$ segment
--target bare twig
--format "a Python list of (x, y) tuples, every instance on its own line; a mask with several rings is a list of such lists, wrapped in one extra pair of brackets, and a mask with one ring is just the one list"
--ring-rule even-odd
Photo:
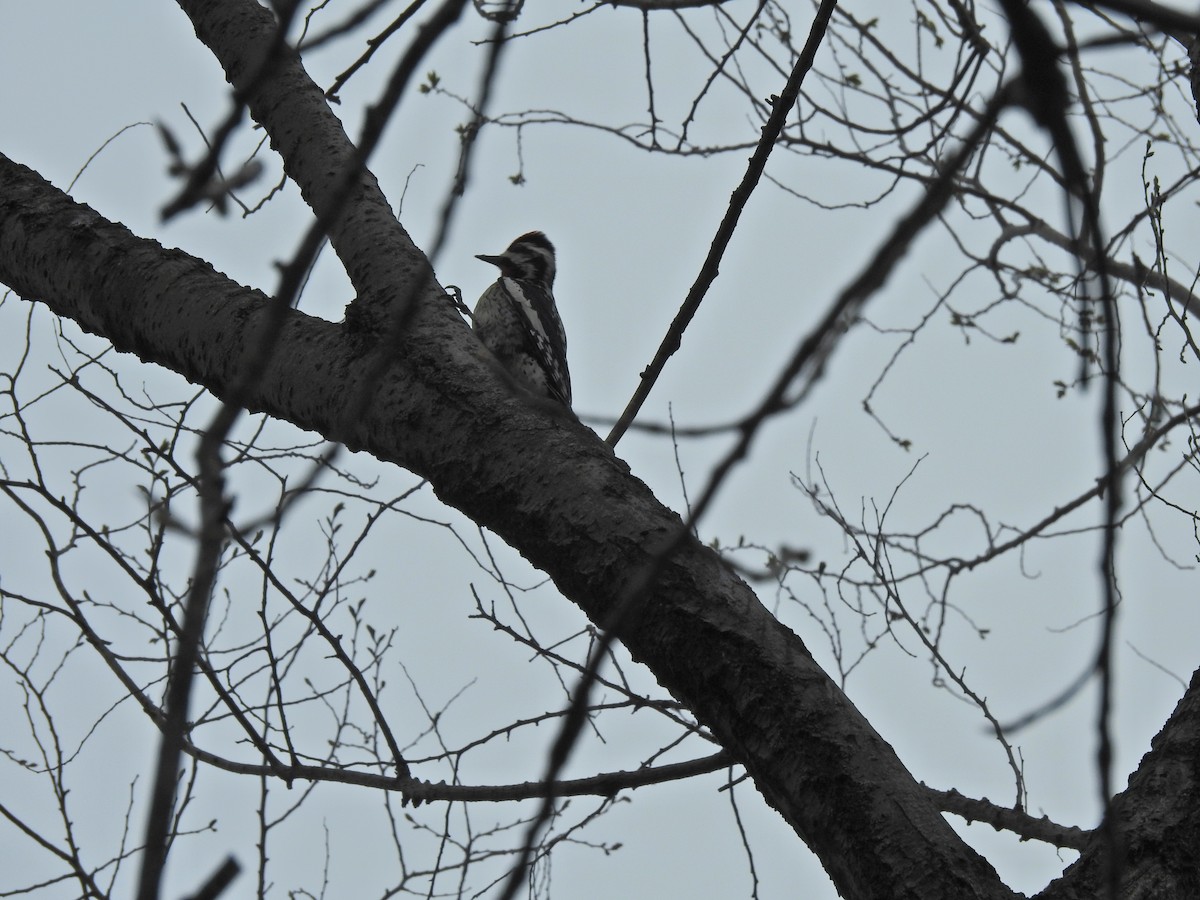
[(609, 446), (615, 446), (637, 415), (670, 357), (679, 349), (683, 335), (719, 272), (720, 263), (737, 227), (741, 214), (762, 177), (767, 162), (797, 101), (806, 76), (812, 67), (824, 36), (835, 2), (823, 2), (816, 14), (808, 40), (800, 54), (781, 93), (773, 99), (771, 112), (761, 131), (761, 136), (743, 177), (733, 194), (699, 273), (670, 326), (654, 357), (641, 374), (637, 389), (606, 439)]

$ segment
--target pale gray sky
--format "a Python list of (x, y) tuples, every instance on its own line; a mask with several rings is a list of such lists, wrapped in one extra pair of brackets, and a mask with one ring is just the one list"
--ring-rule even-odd
[[(847, 560), (841, 536), (789, 482), (817, 456), (845, 514), (870, 521), (920, 459), (890, 508), (888, 524), (897, 531), (919, 530), (950, 503), (977, 504), (999, 525), (1022, 529), (1091, 486), (1098, 472), (1097, 390), (1055, 401), (1053, 383), (1077, 372), (1055, 329), (1030, 310), (1010, 309), (988, 321), (996, 333), (1022, 332), (1015, 345), (965, 339), (943, 310), (897, 365), (873, 405), (912, 450), (898, 448), (861, 409), (862, 399), (900, 338), (860, 327), (838, 351), (825, 380), (804, 407), (766, 427), (701, 528), (703, 538), (805, 547), (837, 569)], [(104, 141), (128, 126), (91, 164), (71, 194), (135, 232), (202, 257), (241, 283), (272, 291), (277, 261), (288, 258), (309, 220), (292, 186), (249, 220), (191, 212), (162, 227), (157, 212), (174, 190), (153, 122), (165, 122), (194, 156), (201, 145), (181, 106), (211, 129), (229, 108), (223, 75), (176, 6), (147, 0), (44, 2), (0, 4), (0, 150), (63, 188)], [(619, 139), (549, 124), (522, 133), (525, 185), (507, 181), (518, 165), (515, 131), (487, 128), (438, 276), (473, 301), (495, 274), (473, 254), (498, 251), (523, 230), (545, 229), (559, 250), (558, 303), (568, 331), (577, 412), (610, 420), (620, 412), (694, 276), (749, 152), (689, 160), (643, 155)], [(751, 201), (714, 289), (642, 415), (687, 426), (725, 421), (744, 412), (914, 195), (906, 188), (872, 210), (824, 211), (765, 184)], [(379, 534), (370, 558), (382, 574), (363, 589), (379, 622), (400, 626), (397, 655), (435, 708), (470, 684), (446, 725), (459, 739), (562, 704), (554, 682), (471, 615), (470, 582), (499, 603), (501, 592), (468, 563), (452, 534), (396, 517)], [(1018, 717), (1055, 694), (1084, 668), (1096, 642), (1098, 537), (1084, 534), (1042, 543), (962, 577), (952, 599), (989, 637), (975, 641), (956, 619), (948, 653), (1003, 720)], [(554, 858), (555, 897), (749, 897), (750, 881), (720, 775), (640, 791), (581, 838), (624, 844), (615, 854), (565, 847)], [(848, 692), (920, 780), (1010, 804), (1013, 778), (976, 710), (929, 686), (930, 667), (913, 637), (872, 654), (846, 685)], [(1177, 701), (1182, 687), (1157, 665), (1185, 679), (1196, 665), (1195, 575), (1158, 559), (1142, 526), (1123, 533), (1116, 769), (1119, 788)], [(508, 49), (492, 110), (562, 108), (617, 125), (645, 118), (639, 15), (606, 8), (576, 28), (518, 41)], [(319, 886), (327, 828), (337, 896), (375, 896), (394, 880), (379, 796), (369, 791), (323, 785), (274, 849), (279, 890)], [(428, 246), (459, 148), (453, 128), (466, 114), (448, 97), (411, 94), (371, 166), (418, 244)], [(1090, 828), (1096, 821), (1094, 688), (1018, 737), (1034, 813)], [(133, 778), (154, 752), (153, 733), (130, 708), (103, 725), (77, 766), (78, 822), (110, 845)], [(736, 795), (753, 843), (763, 898), (835, 896), (818, 863), (746, 783)], [(958, 272), (944, 234), (928, 233), (867, 314), (882, 327), (910, 327)], [(255, 788), (231, 776), (215, 775), (192, 811), (197, 825), (221, 813), (220, 831), (194, 838), (196, 872), (206, 872), (228, 851), (253, 864)], [(1075, 856), (976, 827), (960, 828), (1017, 890), (1038, 890)], [(665, 22), (654, 32), (664, 118), (673, 122), (706, 69)], [(637, 716), (579, 747), (570, 775), (637, 766), (655, 745)], [(671, 442), (634, 432), (619, 452), (665, 503), (683, 507)], [(780, 152), (768, 171), (788, 184), (833, 200), (865, 189), (842, 168)], [(554, 730), (544, 726), (462, 777), (478, 783), (534, 780)], [(473, 95), (483, 30), (476, 22), (446, 39), (430, 64), (450, 92)], [(308, 313), (338, 321), (350, 290), (328, 250), (300, 305)], [(547, 635), (565, 636), (584, 626), (583, 616), (544, 587), (521, 601)], [(0, 577), (10, 591), (36, 577), (43, 563), (19, 537), (0, 549)], [(757, 132), (741, 104), (718, 102), (703, 121), (704, 133), (750, 142)], [(693, 496), (728, 437), (683, 443), (680, 460)], [(302, 506), (294, 526), (298, 578), (331, 503), (315, 498)], [(33, 776), (0, 764), (0, 796), (31, 811), (44, 797)], [(979, 528), (964, 514), (930, 550), (967, 556), (985, 549)], [(0, 871), (42, 870), (36, 849), (0, 831)], [(1157, 537), (1184, 563), (1194, 563), (1195, 543), (1184, 520), (1163, 515)], [(825, 663), (830, 647), (811, 617), (786, 602), (779, 613)], [(1139, 203), (1139, 148), (1108, 175), (1126, 207)], [(90, 723), (116, 686), (85, 678), (70, 694)], [(310, 72), (324, 84), (354, 56), (349, 45), (337, 44), (310, 59)], [(0, 308), (2, 353), (12, 354), (27, 307), (11, 296)], [(413, 479), (356, 456), (355, 470), (382, 479), (377, 498), (395, 496)], [(368, 75), (345, 92), (342, 107), (351, 135), (378, 76)], [(995, 285), (977, 275), (950, 302), (970, 312), (995, 300)], [(126, 357), (119, 362), (130, 384), (158, 390), (177, 382)], [(480, 537), (427, 493), (408, 508), (453, 523), (473, 548)], [(388, 672), (401, 730), (412, 701), (402, 672)], [(528, 585), (540, 580), (492, 538), (509, 577)], [(110, 484), (114, 511), (141, 503), (133, 485)], [(195, 886), (194, 874), (181, 871), (185, 851), (169, 870), (175, 895)], [(476, 829), (505, 819), (505, 809), (472, 809)], [(1099, 521), (1094, 503), (1062, 526), (1081, 529)], [(250, 488), (237, 507), (250, 515), (270, 505)], [(250, 896), (254, 873), (246, 871), (229, 896)], [(1046, 196), (1046, 219), (1061, 226), (1061, 202)], [(46, 363), (50, 316), (35, 316)], [(849, 642), (858, 626), (834, 604)], [(260, 136), (245, 129), (234, 145), (249, 149)], [(482, 663), (479, 671), (457, 665), (464, 650)], [(1163, 158), (1161, 178), (1173, 182), (1175, 160)], [(56, 423), (69, 435), (82, 427), (73, 419)], [(7, 685), (0, 694), (4, 705), (20, 702)], [(799, 8), (793, 26), (807, 29), (807, 11)], [(420, 810), (436, 828), (441, 809)]]

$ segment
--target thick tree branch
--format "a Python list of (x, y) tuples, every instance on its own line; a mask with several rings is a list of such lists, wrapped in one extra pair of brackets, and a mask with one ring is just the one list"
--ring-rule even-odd
[[(1200, 669), (1164, 727), (1158, 734), (1134, 775), (1130, 776), (1128, 788), (1110, 801), (1113, 824), (1123, 843), (1124, 855), (1120, 896), (1126, 900), (1153, 900), (1200, 897), (1200, 753)], [(1101, 829), (1096, 829), (1079, 860), (1039, 895), (1037, 900), (1071, 900), (1102, 895), (1110, 862), (1106, 856), (1106, 841)]]
[[(331, 244), (358, 294), (354, 326), (376, 334), (386, 330), (398, 304), (394, 294), (373, 295), (371, 285), (424, 284), (432, 278), (428, 263), (396, 219), (373, 174), (362, 165), (366, 148), (351, 142), (320, 87), (309, 76), (295, 52), (282, 50), (266, 73), (258, 61), (273, 50), (277, 23), (268, 8), (248, 0), (180, 0), (179, 4), (192, 21), (199, 39), (213, 52), (233, 86), (244, 99), (254, 120), (267, 128), (273, 149), (281, 155), (287, 175), (296, 183), (306, 203), (323, 223)], [(371, 145), (380, 138), (381, 118), (388, 116), (407, 80), (398, 71), (394, 87), (368, 117), (363, 140)], [(446, 22), (427, 22), (415, 43), (419, 50)], [(355, 173), (348, 190), (345, 182), (346, 172)], [(393, 270), (386, 275), (378, 271), (381, 265)], [(414, 53), (412, 67), (423, 57)]]
[[(349, 422), (341, 414), (345, 398), (363, 389), (362, 345), (347, 329), (294, 312), (286, 318), (278, 351), (247, 399), (248, 405), (428, 477), (441, 499), (501, 536), (552, 577), (560, 590), (600, 623), (681, 524), (590, 430), (574, 422), (547, 419), (524, 405), (489, 374), (483, 350), (437, 291), (423, 295), (395, 356), (372, 386), (375, 400), (363, 416)], [(748, 770), (767, 799), (816, 852), (846, 898), (874, 897), (878, 885), (891, 885), (894, 897), (1011, 897), (988, 864), (961, 841), (884, 741), (812, 659), (801, 640), (778, 622), (713, 552), (691, 540), (664, 563), (650, 595), (629, 621), (624, 642)], [(164, 365), (222, 395), (265, 308), (265, 298), (226, 279), (206, 264), (133, 235), (64, 196), (25, 168), (0, 157), (0, 281), (143, 359)], [(398, 270), (378, 267), (384, 278)]]

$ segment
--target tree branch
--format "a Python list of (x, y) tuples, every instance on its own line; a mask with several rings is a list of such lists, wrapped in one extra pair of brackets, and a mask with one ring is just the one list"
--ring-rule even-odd
[(762, 177), (768, 158), (778, 141), (788, 118), (795, 106), (806, 76), (814, 62), (836, 3), (831, 0), (824, 0), (814, 18), (808, 38), (781, 93), (773, 99), (771, 113), (761, 130), (761, 137), (750, 160), (746, 173), (734, 191), (702, 267), (654, 357), (641, 374), (639, 383), (632, 397), (606, 439), (609, 446), (615, 446), (637, 415), (670, 357), (679, 349), (683, 335), (719, 272), (719, 266), (739, 221), (741, 214)]
[(992, 825), (997, 831), (1006, 830), (1018, 835), (1023, 839), (1032, 839), (1046, 842), (1059, 847), (1082, 850), (1091, 838), (1091, 833), (1075, 826), (1058, 825), (1045, 816), (1038, 818), (1017, 809), (1003, 807), (987, 800), (970, 798), (954, 790), (944, 791), (928, 788), (936, 796), (942, 809), (959, 816), (969, 822), (981, 822)]
[[(291, 311), (285, 321), (275, 356), (245, 398), (248, 405), (428, 477), (440, 498), (515, 546), (595, 622), (602, 622), (681, 524), (589, 429), (571, 421), (545, 419), (489, 375), (482, 349), (438, 293), (422, 296), (396, 355), (376, 380), (373, 404), (354, 422), (341, 415), (345, 397), (360, 391), (364, 367), (360, 340), (343, 328)], [(879, 883), (894, 885), (896, 897), (1011, 898), (989, 865), (961, 841), (884, 741), (812, 659), (802, 641), (773, 617), (712, 551), (690, 539), (664, 563), (649, 595), (627, 622), (624, 642), (747, 769), (766, 798), (818, 854), (845, 897), (870, 897)], [(220, 395), (228, 388), (265, 299), (223, 277), (206, 264), (134, 236), (62, 195), (25, 168), (0, 157), (0, 280), (147, 361), (163, 364)]]
[[(1196, 863), (1196, 847), (1200, 846), (1200, 755), (1195, 752), (1200, 743), (1200, 673), (1199, 669), (1164, 727), (1151, 743), (1151, 748), (1129, 780), (1128, 788), (1114, 797), (1109, 805), (1115, 828), (1125, 844), (1120, 897), (1138, 899), (1200, 897), (1200, 868)], [(1103, 829), (1093, 831), (1080, 859), (1038, 896), (1038, 900), (1067, 900), (1102, 896), (1111, 862)]]

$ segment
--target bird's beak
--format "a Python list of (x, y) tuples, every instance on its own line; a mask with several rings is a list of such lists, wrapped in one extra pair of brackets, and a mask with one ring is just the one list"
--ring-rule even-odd
[(476, 258), (483, 261), (498, 267), (503, 268), (506, 261), (505, 257), (498, 255), (487, 255), (481, 254), (476, 256)]

